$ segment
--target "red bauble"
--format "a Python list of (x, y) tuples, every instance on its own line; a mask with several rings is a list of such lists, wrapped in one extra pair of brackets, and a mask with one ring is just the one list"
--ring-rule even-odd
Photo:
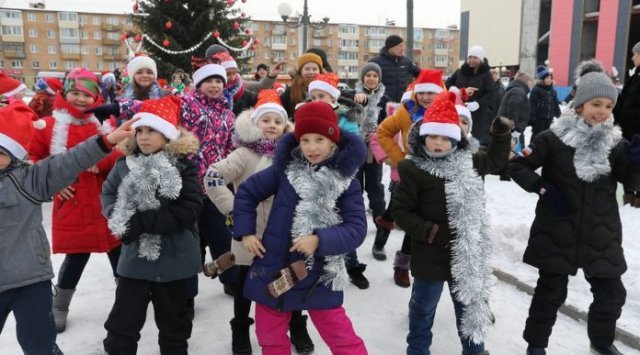
[(134, 38), (134, 39), (136, 42), (140, 42), (142, 38), (140, 34), (136, 34)]
[(235, 0), (227, 0), (228, 7), (229, 6), (233, 6), (235, 2)]
[(243, 47), (247, 46), (248, 42), (245, 40), (243, 41), (242, 42), (242, 47)]
[(256, 49), (256, 48), (253, 44), (250, 48), (251, 51), (255, 51)]
[(246, 29), (245, 32), (247, 35), (251, 35), (252, 34), (252, 30), (250, 29)]
[(240, 28), (240, 24), (236, 21), (234, 21), (233, 25), (232, 25), (234, 29), (238, 30)]
[(246, 3), (248, 1), (246, 0), (242, 0), (242, 3)]
[(123, 40), (126, 40), (128, 38), (128, 34), (126, 33), (122, 33), (120, 37), (122, 41)]
[(165, 26), (167, 29), (171, 29), (173, 26), (172, 22), (170, 20), (166, 22)]
[(254, 44), (256, 45), (260, 45), (261, 41), (258, 39), (254, 39)]
[(241, 17), (244, 17), (242, 18), (246, 17), (246, 12), (242, 12), (241, 15)]
[(134, 13), (138, 12), (139, 8), (137, 3), (136, 4), (135, 3), (133, 7), (133, 11)]
[(213, 34), (213, 35), (216, 39), (220, 37), (220, 33), (217, 31), (216, 30)]
[(164, 47), (168, 47), (170, 45), (170, 41), (167, 39), (165, 39), (162, 44), (163, 44)]

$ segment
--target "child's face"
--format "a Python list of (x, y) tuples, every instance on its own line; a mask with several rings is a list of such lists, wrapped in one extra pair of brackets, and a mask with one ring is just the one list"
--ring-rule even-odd
[(0, 149), (0, 170), (7, 168), (11, 163), (12, 159), (11, 158), (4, 150)]
[(450, 151), (453, 148), (452, 143), (449, 137), (438, 135), (427, 135), (425, 139), (425, 145), (427, 150), (431, 153), (442, 153)]
[(310, 92), (310, 97), (312, 102), (325, 102), (330, 104), (334, 104), (336, 100), (330, 95), (326, 92), (322, 90), (316, 89), (315, 89)]
[(223, 95), (224, 85), (224, 81), (217, 77), (210, 77), (205, 80), (201, 83), (199, 88), (203, 93), (209, 97), (214, 98), (218, 98)]
[(285, 126), (285, 122), (281, 116), (275, 113), (271, 112), (267, 112), (259, 117), (257, 122), (257, 126), (261, 129), (265, 137), (272, 140), (279, 138), (283, 134)]
[(543, 83), (544, 81), (544, 85), (549, 86), (551, 86), (553, 83), (553, 77), (550, 75), (549, 75), (545, 77)]
[(379, 77), (377, 73), (378, 72), (372, 71), (368, 71), (363, 78), (363, 83), (366, 88), (372, 90), (377, 88), (379, 81)]
[(418, 92), (420, 93), (415, 93), (416, 102), (421, 106), (425, 108), (427, 108), (430, 106), (434, 99), (437, 95), (437, 93), (433, 92)]
[(143, 88), (147, 88), (147, 87), (151, 86), (154, 80), (154, 75), (152, 70), (148, 68), (141, 68), (134, 74), (133, 78), (135, 83), (139, 86)]
[(180, 78), (181, 77), (177, 75), (173, 77), (173, 80), (172, 80), (174, 84), (179, 85), (182, 83), (182, 79)]
[(141, 152), (146, 155), (155, 153), (163, 149), (164, 147), (169, 141), (163, 134), (157, 131), (150, 127), (145, 126), (141, 126), (136, 128), (136, 132), (135, 136), (137, 144)]
[(334, 143), (328, 138), (322, 135), (315, 133), (308, 133), (301, 136), (299, 144), (304, 158), (313, 164), (318, 164), (329, 158), (333, 151), (334, 147)]
[(459, 115), (459, 121), (460, 127), (464, 136), (468, 135), (469, 131), (469, 124), (468, 120), (465, 116)]
[(604, 122), (611, 114), (614, 107), (613, 101), (607, 98), (599, 97), (601, 98), (595, 98), (586, 102), (575, 110), (587, 123), (593, 126)]
[(312, 62), (309, 62), (304, 64), (301, 70), (301, 76), (306, 79), (312, 79), (316, 77), (320, 72), (320, 68), (319, 67), (316, 63)]
[(237, 73), (237, 69), (233, 68), (228, 68), (230, 69), (226, 69), (227, 78), (227, 82), (229, 83), (234, 81), (236, 77)]
[(90, 95), (84, 92), (76, 90), (71, 90), (73, 91), (68, 91), (65, 95), (65, 100), (70, 104), (77, 109), (81, 111), (88, 109), (95, 103), (95, 99)]

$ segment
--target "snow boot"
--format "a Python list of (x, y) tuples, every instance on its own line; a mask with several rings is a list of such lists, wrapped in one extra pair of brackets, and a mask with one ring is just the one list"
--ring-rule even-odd
[(369, 282), (367, 278), (362, 274), (366, 269), (366, 264), (360, 263), (357, 267), (349, 270), (347, 270), (351, 282), (355, 285), (360, 289), (367, 289), (369, 286)]
[(235, 318), (230, 321), (232, 332), (232, 355), (252, 355), (252, 350), (249, 332), (249, 328), (254, 322), (253, 318), (246, 317), (248, 318)]
[(306, 325), (308, 316), (296, 311), (297, 312), (292, 312), (292, 316), (289, 325), (290, 338), (291, 342), (294, 346), (297, 353), (301, 355), (307, 355), (312, 354), (315, 348), (313, 343), (307, 331)]
[(597, 347), (592, 344), (591, 346), (591, 350), (593, 354), (604, 355), (622, 355), (622, 354), (612, 343), (610, 346), (604, 347)]
[(53, 300), (53, 314), (57, 333), (62, 333), (66, 328), (67, 318), (69, 310), (69, 306), (74, 294), (76, 290), (74, 289), (63, 289), (58, 287), (54, 285)]
[(397, 285), (404, 288), (408, 288), (411, 284), (409, 276), (409, 270), (411, 255), (405, 254), (397, 250), (394, 262), (394, 280)]
[(384, 248), (390, 234), (391, 230), (380, 225), (378, 225), (376, 235), (373, 246), (372, 252), (374, 259), (382, 261), (386, 260), (387, 257)]
[(546, 355), (546, 351), (545, 348), (540, 347), (536, 347), (529, 345), (526, 351), (526, 355)]

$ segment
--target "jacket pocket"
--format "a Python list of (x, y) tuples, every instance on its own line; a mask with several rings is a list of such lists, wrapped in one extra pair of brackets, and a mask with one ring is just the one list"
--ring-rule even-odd
[[(17, 191), (8, 189), (7, 189), (6, 185), (0, 192), (0, 219), (2, 222), (4, 228), (8, 228), (16, 225), (19, 221), (23, 219), (23, 216), (20, 216), (20, 207), (18, 203), (18, 196), (16, 195)], [(11, 192), (15, 191), (15, 193)]]
[(38, 227), (35, 231), (33, 229), (31, 241), (33, 246), (34, 253), (39, 264), (46, 264), (49, 260), (51, 253), (50, 247), (48, 242), (47, 237), (42, 227)]

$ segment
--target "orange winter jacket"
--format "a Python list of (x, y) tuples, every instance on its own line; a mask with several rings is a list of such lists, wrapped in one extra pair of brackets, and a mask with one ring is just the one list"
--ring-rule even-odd
[[(411, 115), (408, 111), (405, 104), (402, 104), (394, 114), (388, 117), (378, 126), (377, 133), (378, 142), (382, 148), (387, 154), (391, 162), (391, 167), (396, 168), (399, 161), (403, 160), (408, 150), (407, 139), (412, 123)], [(394, 137), (401, 132), (403, 148), (400, 147), (396, 139)]]

